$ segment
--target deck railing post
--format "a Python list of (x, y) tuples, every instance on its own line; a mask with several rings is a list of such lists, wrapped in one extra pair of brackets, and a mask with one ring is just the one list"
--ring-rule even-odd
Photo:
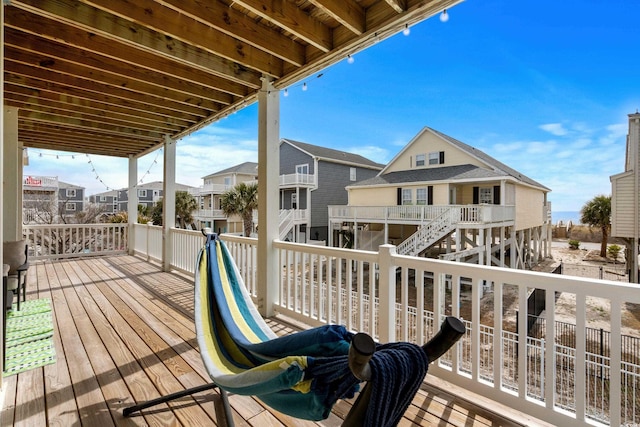
[(395, 335), (396, 315), (395, 311), (396, 293), (396, 268), (393, 262), (393, 256), (397, 254), (395, 245), (385, 244), (379, 247), (379, 313), (378, 336), (381, 343), (392, 342), (396, 340)]

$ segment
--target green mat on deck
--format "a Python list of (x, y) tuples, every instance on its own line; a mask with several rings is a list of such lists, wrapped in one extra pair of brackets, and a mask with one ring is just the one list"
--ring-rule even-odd
[(6, 328), (5, 375), (17, 374), (27, 370), (55, 363), (56, 358), (53, 340), (53, 320), (51, 310), (51, 304), (48, 298), (21, 302), (21, 310), (17, 311), (17, 307), (14, 303), (12, 310), (7, 313)]

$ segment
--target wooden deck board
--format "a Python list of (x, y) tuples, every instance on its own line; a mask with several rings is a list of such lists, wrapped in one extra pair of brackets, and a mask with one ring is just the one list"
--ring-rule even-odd
[[(219, 425), (223, 419), (220, 396), (217, 390), (207, 391), (146, 410), (130, 418), (122, 417), (122, 409), (132, 404), (209, 382), (199, 354), (193, 322), (193, 279), (178, 273), (165, 273), (156, 265), (133, 256), (112, 256), (46, 262), (32, 265), (29, 275), (28, 299), (48, 297), (52, 300), (54, 320), (57, 363), (5, 378), (5, 392), (1, 415), (2, 426), (41, 425), (69, 425), (166, 426)], [(508, 420), (426, 383), (406, 412), (400, 426), (510, 426), (523, 425)], [(233, 395), (229, 398), (236, 426), (308, 426), (338, 427), (351, 407), (353, 400), (338, 402), (329, 418), (320, 422), (299, 420), (269, 409), (253, 397)], [(266, 321), (277, 335), (285, 335), (300, 329), (281, 318), (271, 318)]]

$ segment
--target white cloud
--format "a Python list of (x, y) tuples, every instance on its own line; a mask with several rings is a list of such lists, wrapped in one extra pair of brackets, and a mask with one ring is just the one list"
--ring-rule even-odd
[(539, 128), (552, 134), (556, 136), (563, 136), (568, 134), (568, 132), (563, 126), (561, 123), (550, 123), (548, 124), (544, 124), (539, 126)]

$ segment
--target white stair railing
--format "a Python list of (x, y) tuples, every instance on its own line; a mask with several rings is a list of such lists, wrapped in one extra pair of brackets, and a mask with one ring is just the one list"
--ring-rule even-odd
[(295, 210), (284, 210), (284, 209), (280, 211), (279, 218), (279, 236), (280, 240), (284, 240), (287, 235), (291, 230), (294, 225), (294, 214)]
[(427, 224), (421, 227), (411, 236), (397, 246), (397, 253), (403, 255), (417, 256), (422, 251), (438, 241), (452, 231), (458, 220), (456, 213), (460, 214), (457, 209), (448, 209)]

